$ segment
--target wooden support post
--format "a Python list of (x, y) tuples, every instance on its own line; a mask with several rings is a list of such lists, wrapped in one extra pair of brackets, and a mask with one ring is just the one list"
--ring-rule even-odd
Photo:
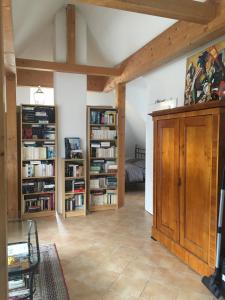
[(8, 211), (8, 220), (18, 219), (18, 166), (17, 143), (17, 127), (16, 104), (16, 75), (12, 73), (11, 74), (7, 74), (6, 79), (6, 105), (7, 109), (6, 122), (7, 133), (6, 140), (6, 145), (7, 151), (6, 155), (7, 171), (7, 179)]
[(76, 32), (76, 12), (75, 7), (74, 5), (68, 4), (67, 7), (67, 63), (71, 64), (75, 64), (76, 58), (76, 51), (75, 47), (76, 43), (75, 44)]
[(7, 208), (6, 181), (5, 158), (5, 96), (4, 89), (5, 91), (4, 76), (4, 65), (3, 42), (3, 29), (2, 6), (2, 2), (0, 8), (0, 296), (1, 300), (8, 300), (7, 285), (7, 250), (6, 246), (7, 242)]
[(118, 84), (116, 87), (116, 106), (118, 110), (118, 208), (124, 206), (125, 192), (125, 91), (126, 87), (125, 84)]

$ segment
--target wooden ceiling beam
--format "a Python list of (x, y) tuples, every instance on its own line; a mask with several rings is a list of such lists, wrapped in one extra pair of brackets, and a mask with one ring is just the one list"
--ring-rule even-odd
[(161, 66), (166, 63), (195, 49), (225, 34), (225, 0), (221, 0), (220, 7), (217, 17), (207, 25), (203, 25), (180, 21), (176, 23), (154, 39), (148, 43), (142, 48), (129, 57), (117, 66), (123, 70), (122, 74), (120, 76), (113, 78), (109, 78), (106, 84), (104, 91), (109, 91), (115, 88), (118, 83), (123, 83), (128, 82), (136, 78)]
[(17, 58), (16, 63), (17, 69), (22, 69), (33, 70), (44, 71), (57, 72), (74, 73), (91, 75), (104, 76), (119, 76), (121, 73), (121, 69), (119, 68), (102, 67), (72, 64), (58, 62), (42, 61), (38, 60), (26, 59)]
[(190, 0), (70, 0), (70, 3), (75, 3), (79, 2), (89, 4), (122, 10), (152, 15), (174, 19), (181, 20), (203, 24), (205, 24), (212, 20), (216, 15), (216, 8), (215, 1), (208, 0), (204, 3)]
[(30, 70), (22, 69), (18, 69), (17, 72), (17, 85), (20, 86), (29, 86), (34, 87), (39, 86), (44, 87), (53, 88), (54, 85), (53, 80), (53, 72), (42, 71)]
[(105, 85), (107, 81), (108, 77), (103, 76), (99, 76), (89, 75), (87, 77), (87, 90), (90, 91), (99, 92), (103, 92)]
[(2, 8), (3, 28), (3, 33), (4, 47), (4, 61), (5, 69), (7, 73), (16, 73), (15, 60), (15, 55), (14, 44), (13, 33), (12, 16), (11, 1), (7, 0), (2, 0), (1, 2)]
[(66, 12), (67, 10), (67, 63), (71, 64), (75, 64), (76, 60), (76, 50), (75, 48), (76, 32), (75, 28), (76, 24), (76, 10), (74, 5), (68, 4), (67, 7)]

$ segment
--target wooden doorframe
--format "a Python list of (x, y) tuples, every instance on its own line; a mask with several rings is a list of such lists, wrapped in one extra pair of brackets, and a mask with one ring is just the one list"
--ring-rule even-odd
[(6, 132), (5, 115), (5, 103), (6, 105), (5, 92), (4, 56), (3, 43), (3, 9), (1, 4), (0, 7), (0, 209), (0, 269), (0, 294), (2, 300), (8, 300), (8, 294), (7, 263), (7, 211), (6, 178), (6, 153), (5, 136)]
[(126, 85), (124, 84), (118, 84), (115, 89), (115, 96), (116, 106), (118, 110), (118, 163), (118, 208), (120, 208), (124, 206), (125, 198), (125, 111), (126, 89)]

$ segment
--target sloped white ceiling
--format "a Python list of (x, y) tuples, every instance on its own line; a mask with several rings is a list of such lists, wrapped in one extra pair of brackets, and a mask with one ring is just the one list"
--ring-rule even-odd
[(78, 5), (78, 6), (85, 18), (92, 36), (94, 38), (99, 50), (104, 56), (104, 60), (108, 62), (109, 65), (116, 65), (143, 46), (177, 21), (148, 15), (101, 7), (90, 5)]
[[(87, 44), (91, 46), (88, 48), (90, 61), (88, 63), (93, 64), (102, 60), (104, 65), (114, 66), (119, 63), (176, 22), (175, 20), (167, 19), (158, 17), (135, 13), (88, 5), (78, 4), (77, 8), (85, 18), (88, 26), (89, 36), (92, 40)], [(13, 6), (13, 16), (15, 43), (16, 55), (18, 56), (25, 51), (26, 47), (31, 43), (33, 38), (45, 30), (46, 25), (53, 21), (55, 13), (66, 4), (70, 0), (12, 0)], [(42, 48), (44, 45), (40, 45)]]
[(53, 19), (58, 9), (62, 7), (64, 3), (64, 0), (12, 0), (13, 23), (14, 27), (14, 36), (16, 55), (18, 55), (25, 50), (28, 46), (30, 41), (32, 41), (32, 38), (45, 29), (45, 26), (50, 23)]

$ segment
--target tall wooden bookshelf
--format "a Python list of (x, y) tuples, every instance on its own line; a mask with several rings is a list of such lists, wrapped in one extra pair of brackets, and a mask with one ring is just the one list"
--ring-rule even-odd
[(117, 157), (118, 157), (117, 150), (117, 137), (118, 133), (117, 129), (117, 109), (107, 106), (88, 106), (87, 109), (87, 205), (90, 212), (112, 209), (118, 208), (118, 175), (117, 170), (118, 166)]
[(62, 191), (62, 202), (63, 214), (64, 218), (79, 216), (86, 216), (86, 179), (85, 172), (86, 174), (85, 165), (85, 159), (71, 158), (73, 159), (62, 159), (63, 182)]
[(21, 219), (27, 219), (55, 215), (57, 200), (57, 137), (56, 114), (56, 110), (55, 106), (35, 105), (29, 105), (21, 105), (18, 112), (19, 116), (18, 120), (19, 126), (19, 139), (20, 145), (19, 150), (20, 158), (19, 187), (21, 198)]

